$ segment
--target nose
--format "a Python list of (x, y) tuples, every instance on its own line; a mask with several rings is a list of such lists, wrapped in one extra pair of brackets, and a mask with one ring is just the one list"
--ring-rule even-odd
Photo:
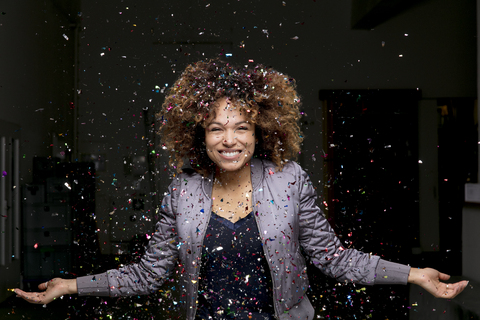
[(236, 144), (235, 134), (233, 130), (226, 130), (224, 134), (224, 138), (223, 143), (225, 146), (232, 146)]

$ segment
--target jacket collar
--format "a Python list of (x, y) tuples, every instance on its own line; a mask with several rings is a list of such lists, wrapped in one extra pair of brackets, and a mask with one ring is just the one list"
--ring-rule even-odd
[[(257, 189), (260, 185), (261, 181), (263, 180), (264, 168), (264, 162), (260, 159), (256, 158), (252, 158), (250, 166), (251, 166), (251, 176), (253, 191)], [(202, 186), (204, 194), (206, 195), (207, 199), (210, 199), (212, 192), (213, 183), (214, 179), (214, 173), (212, 172), (208, 178), (204, 178), (202, 182)]]

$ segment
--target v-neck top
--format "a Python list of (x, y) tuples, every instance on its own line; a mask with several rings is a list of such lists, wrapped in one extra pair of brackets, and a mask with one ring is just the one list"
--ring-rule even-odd
[(274, 313), (272, 283), (267, 262), (264, 255), (259, 232), (252, 212), (245, 217), (234, 223), (212, 212), (206, 234), (202, 251), (202, 265), (200, 273), (201, 277), (199, 285), (198, 307), (195, 319), (243, 319), (247, 320), (260, 319), (273, 319)]

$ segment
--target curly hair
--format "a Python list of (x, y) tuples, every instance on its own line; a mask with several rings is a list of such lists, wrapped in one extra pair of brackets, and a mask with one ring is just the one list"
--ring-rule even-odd
[(205, 149), (205, 131), (206, 123), (211, 119), (215, 118), (216, 101), (222, 98), (228, 98), (240, 106), (240, 112), (245, 112), (246, 118), (255, 125), (257, 142), (254, 157), (271, 160), (276, 166), (276, 170), (281, 170), (286, 162), (290, 159), (295, 160), (300, 150), (300, 145), (303, 138), (298, 122), (301, 115), (299, 110), (300, 100), (296, 90), (295, 80), (270, 68), (261, 65), (238, 67), (217, 59), (202, 61), (189, 65), (170, 89), (160, 111), (157, 115), (160, 122), (159, 133), (161, 137), (162, 148), (168, 150), (170, 157), (169, 163), (180, 172), (185, 159), (189, 159), (192, 168), (205, 175), (211, 172), (214, 166)]

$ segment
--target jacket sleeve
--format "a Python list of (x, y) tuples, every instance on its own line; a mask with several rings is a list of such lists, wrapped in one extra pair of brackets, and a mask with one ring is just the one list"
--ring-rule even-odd
[(409, 266), (383, 260), (377, 256), (361, 252), (354, 249), (346, 249), (344, 248), (322, 212), (316, 203), (317, 195), (305, 171), (298, 167), (299, 173), (299, 197), (300, 201), (299, 214), (299, 240), (301, 245), (313, 264), (325, 274), (340, 281), (349, 281), (365, 285), (382, 284), (406, 284), (410, 268)]
[(168, 193), (164, 198), (161, 206), (158, 211), (160, 215), (160, 220), (156, 225), (156, 231), (150, 240), (146, 252), (138, 263), (129, 265), (119, 269), (113, 269), (104, 273), (77, 278), (77, 287), (79, 295), (109, 296), (124, 296), (146, 294), (151, 293), (158, 289), (169, 276), (174, 268), (178, 257), (178, 251), (177, 247), (178, 241), (175, 217), (177, 202), (176, 193), (178, 180), (174, 180), (169, 187)]

